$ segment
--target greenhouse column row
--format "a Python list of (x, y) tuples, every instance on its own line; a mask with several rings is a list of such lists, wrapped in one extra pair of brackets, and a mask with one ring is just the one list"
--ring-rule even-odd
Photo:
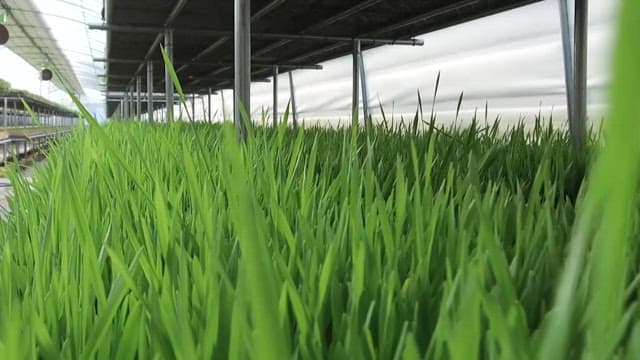
[(35, 116), (37, 116), (37, 122), (25, 108), (21, 98), (11, 97), (3, 97), (0, 101), (0, 124), (3, 128), (20, 127), (51, 126), (71, 126), (75, 124), (77, 118), (56, 110), (42, 108), (34, 105), (30, 105)]

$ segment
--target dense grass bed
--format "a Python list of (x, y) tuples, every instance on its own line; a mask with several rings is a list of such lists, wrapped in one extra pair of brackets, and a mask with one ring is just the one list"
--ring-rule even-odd
[[(131, 123), (79, 131), (54, 149), (30, 185), (14, 175), (15, 195), (10, 201), (12, 211), (0, 227), (0, 349), (11, 358), (133, 358), (290, 358), (416, 358), (425, 354), (432, 358), (527, 358), (539, 352), (548, 331), (546, 324), (565, 261), (582, 173), (573, 160), (568, 134), (540, 125), (531, 133), (518, 126), (502, 134), (495, 127), (424, 131), (419, 134), (378, 129), (368, 134), (326, 129), (254, 129), (246, 146), (238, 145), (233, 128), (178, 124), (153, 126)], [(573, 354), (583, 348), (584, 335), (578, 323), (567, 347)], [(619, 347), (624, 348), (629, 340), (623, 335)], [(635, 310), (628, 319), (639, 320)], [(636, 306), (635, 294), (628, 299)]]

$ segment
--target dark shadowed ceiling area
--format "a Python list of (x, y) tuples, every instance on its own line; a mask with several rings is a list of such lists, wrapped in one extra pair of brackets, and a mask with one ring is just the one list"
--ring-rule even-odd
[[(322, 39), (278, 39), (277, 34), (292, 35), (316, 35), (320, 37), (371, 38), (393, 40), (406, 39), (460, 23), (532, 3), (540, 0), (279, 0), (252, 0), (252, 30), (253, 78), (257, 80), (271, 76), (273, 64), (312, 65), (352, 53), (351, 42)], [(189, 93), (204, 93), (209, 89), (231, 88), (233, 81), (233, 0), (106, 0), (107, 24), (109, 28), (107, 50), (108, 58), (107, 87), (110, 92), (120, 92), (135, 84), (134, 79), (136, 75), (146, 76), (145, 59), (154, 61), (154, 87), (157, 92), (164, 88), (164, 71), (159, 46), (151, 46), (161, 41), (161, 31), (167, 25), (174, 30), (174, 63), (185, 91)], [(109, 113), (113, 112), (118, 104), (111, 103)], [(377, 45), (369, 44), (362, 47), (367, 48)]]

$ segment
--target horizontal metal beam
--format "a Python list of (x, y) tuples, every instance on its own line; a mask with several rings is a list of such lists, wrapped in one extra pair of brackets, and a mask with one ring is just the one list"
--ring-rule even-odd
[[(323, 29), (341, 21), (347, 19), (356, 14), (380, 3), (383, 0), (365, 0), (365, 1), (358, 3), (346, 10), (338, 14), (313, 25), (307, 27), (297, 32), (300, 34), (319, 33)], [(291, 40), (281, 40), (259, 50), (254, 54), (261, 55), (271, 52), (288, 44)]]
[(179, 15), (186, 4), (187, 4), (188, 0), (178, 0), (178, 1), (174, 6), (171, 12), (167, 18), (164, 25), (167, 27), (171, 26)]
[[(424, 46), (424, 41), (420, 39), (392, 39), (361, 37), (333, 36), (294, 34), (270, 33), (251, 33), (252, 38), (266, 40), (288, 40), (311, 41), (334, 42), (346, 42), (351, 43), (354, 41), (359, 41), (363, 44), (372, 45), (397, 45), (420, 46)], [(102, 30), (115, 32), (132, 33), (152, 33), (154, 34), (163, 29), (159, 27), (134, 26), (126, 25), (91, 24), (88, 29), (95, 30)], [(191, 36), (216, 37), (229, 37), (233, 35), (233, 31), (200, 29), (195, 29), (173, 28), (174, 32), (178, 34), (187, 34)]]
[[(253, 15), (251, 17), (251, 23), (258, 21), (269, 14), (287, 1), (288, 0), (273, 0), (267, 4), (263, 8)], [(230, 38), (228, 37), (222, 37), (204, 49), (196, 55), (191, 60), (194, 62), (200, 60), (226, 43)], [(175, 72), (180, 73), (187, 69), (191, 64), (186, 64), (179, 67)]]
[[(150, 60), (153, 54), (160, 45), (163, 39), (165, 39), (166, 29), (172, 26), (174, 22), (179, 15), (186, 4), (187, 4), (188, 0), (177, 0), (172, 9), (169, 15), (165, 20), (164, 27), (159, 29), (153, 42), (150, 47), (147, 51), (145, 58), (139, 65), (134, 75), (130, 80), (130, 84), (134, 81), (135, 77), (141, 74), (145, 67), (148, 60)], [(108, 41), (110, 44), (110, 39), (111, 31), (108, 31)]]
[(432, 20), (446, 15), (453, 12), (459, 11), (464, 8), (477, 5), (483, 1), (480, 0), (468, 0), (460, 2), (456, 2), (433, 11), (416, 16), (412, 18), (378, 29), (373, 32), (374, 36), (378, 34), (387, 33), (401, 30), (407, 27)]
[[(291, 70), (322, 70), (324, 66), (316, 64), (301, 64), (257, 63), (253, 62), (251, 66), (257, 67), (272, 68), (274, 65)], [(233, 65), (233, 62), (229, 61), (219, 61), (215, 62), (199, 61), (174, 61), (173, 65), (191, 65), (214, 66), (226, 66)], [(121, 64), (138, 65), (142, 59), (123, 59), (101, 58), (94, 58), (93, 61), (96, 62), (116, 64)], [(163, 65), (162, 61), (154, 61), (154, 64), (158, 64)]]
[[(204, 76), (194, 76), (196, 75), (187, 77), (187, 79), (197, 79), (217, 81), (230, 81), (234, 79), (233, 77), (226, 77)], [(131, 75), (119, 74), (113, 74), (108, 77), (115, 80), (129, 80)], [(267, 78), (257, 78), (252, 80), (252, 82), (256, 82), (269, 83), (272, 81)]]
[[(450, 13), (458, 11), (466, 7), (474, 6), (481, 2), (480, 0), (468, 0), (444, 6), (434, 11), (428, 12), (403, 21), (386, 26), (369, 33), (360, 34), (357, 36), (368, 37), (375, 37), (380, 34), (398, 31), (410, 26), (429, 21), (441, 16), (444, 16)], [(347, 44), (336, 43), (299, 56), (289, 60), (292, 61), (302, 61), (317, 56), (321, 56), (327, 53), (345, 48)], [(364, 45), (378, 45), (376, 44), (367, 44), (360, 42)], [(537, 0), (532, 0), (532, 2), (539, 1)]]

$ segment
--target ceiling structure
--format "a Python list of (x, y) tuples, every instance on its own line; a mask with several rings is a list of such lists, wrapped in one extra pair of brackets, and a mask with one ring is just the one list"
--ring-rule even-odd
[[(352, 50), (352, 40), (358, 38), (393, 40), (408, 40), (416, 36), (475, 19), (529, 4), (540, 0), (280, 0), (252, 0), (252, 76), (255, 81), (272, 76), (272, 65), (278, 64), (283, 72), (299, 66), (312, 67), (321, 62), (350, 54)], [(174, 63), (186, 93), (203, 93), (210, 89), (232, 88), (234, 74), (233, 67), (233, 0), (138, 0), (105, 0), (106, 24), (94, 25), (93, 29), (107, 30), (107, 58), (99, 60), (107, 63), (107, 90), (114, 93), (124, 91), (135, 85), (135, 76), (146, 76), (146, 60), (154, 61), (154, 89), (163, 89), (164, 71), (160, 49), (165, 28), (174, 29)], [(373, 41), (363, 43), (364, 49), (381, 45)], [(118, 103), (109, 103), (108, 114), (113, 113)]]
[(0, 8), (7, 14), (6, 25), (10, 30), (10, 40), (6, 45), (10, 50), (22, 58), (35, 68), (40, 69), (44, 67), (55, 69), (59, 75), (53, 77), (53, 83), (62, 89), (68, 88), (77, 95), (85, 94), (71, 65), (48, 28), (40, 12), (31, 0), (0, 0)]

